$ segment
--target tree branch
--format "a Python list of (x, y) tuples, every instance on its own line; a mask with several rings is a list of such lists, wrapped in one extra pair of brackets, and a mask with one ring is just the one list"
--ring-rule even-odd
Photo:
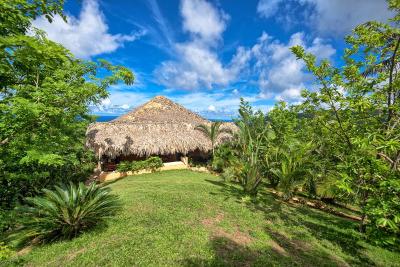
[(379, 152), (378, 155), (379, 156), (384, 159), (386, 160), (392, 165), (394, 164), (393, 160), (388, 156), (385, 154), (381, 152)]
[(394, 105), (394, 98), (392, 104), (392, 100), (393, 80), (393, 74), (396, 62), (395, 61), (398, 49), (399, 49), (400, 41), (400, 35), (397, 39), (396, 45), (392, 56), (390, 62), (389, 80), (388, 91), (387, 101), (388, 109), (388, 115), (387, 122), (391, 122), (390, 121), (392, 118), (393, 114), (393, 110), (392, 105)]

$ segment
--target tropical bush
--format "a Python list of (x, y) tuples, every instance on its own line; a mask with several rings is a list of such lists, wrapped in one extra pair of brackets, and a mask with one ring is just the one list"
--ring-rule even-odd
[(237, 156), (241, 170), (238, 179), (243, 187), (245, 193), (254, 195), (257, 194), (258, 188), (262, 181), (265, 166), (264, 161), (264, 156), (267, 151), (268, 143), (268, 139), (272, 137), (272, 132), (265, 115), (260, 111), (254, 112), (251, 106), (242, 99), (239, 111), (240, 116), (235, 122), (238, 128), (236, 135), (235, 145)]
[(153, 172), (157, 171), (159, 169), (163, 166), (163, 163), (160, 157), (150, 157), (145, 161), (146, 165), (145, 168)]
[(0, 210), (0, 240), (4, 239), (3, 235), (6, 231), (10, 229), (15, 225), (16, 221), (16, 212), (13, 210)]
[(131, 165), (132, 165), (130, 161), (124, 161), (120, 162), (117, 166), (117, 171), (122, 172), (132, 171), (131, 170)]
[(310, 151), (308, 146), (297, 144), (297, 146), (292, 146), (286, 151), (281, 151), (280, 161), (277, 168), (272, 168), (271, 171), (279, 180), (278, 188), (284, 193), (284, 198), (287, 199), (291, 198), (296, 189), (302, 188), (306, 188), (309, 192), (310, 195), (315, 195), (316, 191), (315, 184), (310, 172), (310, 162), (307, 153)]
[(233, 146), (232, 143), (225, 143), (220, 145), (215, 149), (214, 156), (212, 160), (211, 165), (212, 169), (217, 172), (222, 172), (227, 168), (233, 165), (235, 165), (238, 160)]
[(118, 171), (123, 172), (129, 172), (127, 171), (137, 172), (141, 170), (150, 170), (148, 171), (154, 172), (160, 169), (163, 165), (162, 159), (159, 157), (154, 156), (142, 161), (131, 161), (133, 162), (128, 161), (124, 161), (118, 164), (117, 169)]
[(112, 194), (110, 188), (97, 185), (93, 183), (86, 187), (82, 182), (77, 185), (71, 183), (68, 185), (63, 185), (55, 186), (53, 190), (43, 189), (43, 195), (25, 199), (26, 205), (17, 207), (16, 210), (19, 216), (17, 225), (8, 237), (10, 243), (17, 247), (32, 243), (45, 243), (63, 239), (71, 239), (97, 225), (104, 223), (106, 219), (114, 215), (120, 209), (121, 205), (117, 196)]

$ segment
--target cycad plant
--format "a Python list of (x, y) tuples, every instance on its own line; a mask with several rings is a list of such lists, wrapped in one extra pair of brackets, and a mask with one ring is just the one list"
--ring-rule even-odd
[(217, 122), (212, 122), (210, 126), (203, 124), (198, 125), (194, 128), (200, 131), (211, 141), (212, 151), (212, 155), (214, 159), (215, 148), (219, 135), (225, 133), (231, 134), (231, 133), (230, 129), (225, 128), (221, 128), (223, 122), (219, 121), (215, 121)]
[(286, 200), (291, 198), (296, 187), (301, 186), (301, 185), (305, 187), (309, 190), (309, 193), (315, 194), (315, 181), (312, 176), (310, 172), (309, 163), (309, 154), (311, 143), (302, 145), (302, 144), (296, 142), (288, 146), (287, 150), (280, 152), (280, 164), (276, 168), (272, 168), (271, 171), (279, 180), (279, 189), (283, 191), (283, 196)]
[(19, 224), (9, 237), (11, 243), (18, 247), (24, 245), (31, 243), (45, 243), (63, 239), (70, 239), (91, 228), (104, 222), (105, 219), (113, 215), (119, 210), (121, 206), (117, 196), (112, 194), (110, 188), (97, 185), (93, 183), (87, 187), (82, 183), (75, 185), (71, 183), (68, 185), (55, 186), (54, 190), (43, 189), (44, 195), (26, 199), (27, 205), (16, 208), (18, 212), (21, 216)]

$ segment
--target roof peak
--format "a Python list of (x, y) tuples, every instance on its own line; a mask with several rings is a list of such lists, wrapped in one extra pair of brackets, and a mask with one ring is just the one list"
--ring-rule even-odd
[(171, 100), (166, 97), (162, 95), (158, 95), (154, 97), (150, 100), (160, 99), (164, 99)]
[(149, 101), (127, 113), (114, 120), (117, 121), (137, 122), (146, 123), (156, 123), (161, 122), (165, 123), (178, 122), (196, 123), (196, 124), (208, 122), (203, 118), (199, 115), (187, 109), (181, 105), (174, 102), (166, 97), (161, 95), (157, 95)]

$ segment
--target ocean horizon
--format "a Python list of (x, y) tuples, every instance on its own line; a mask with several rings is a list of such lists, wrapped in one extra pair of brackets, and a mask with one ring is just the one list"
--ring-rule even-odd
[[(97, 116), (96, 121), (97, 122), (106, 122), (110, 121), (119, 117), (119, 115), (94, 115)], [(217, 121), (230, 122), (234, 121), (231, 119), (217, 119), (211, 118), (213, 119), (207, 118), (205, 118), (211, 121)]]

